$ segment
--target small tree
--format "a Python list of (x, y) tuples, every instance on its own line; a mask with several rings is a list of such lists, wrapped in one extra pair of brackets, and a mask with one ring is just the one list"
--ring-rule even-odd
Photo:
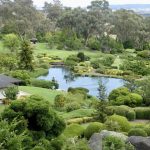
[(22, 69), (29, 70), (33, 70), (33, 58), (34, 60), (33, 54), (32, 47), (29, 41), (27, 40), (23, 40), (21, 44), (20, 60), (20, 68)]
[(85, 60), (85, 56), (83, 52), (79, 52), (77, 55), (78, 59), (79, 58), (81, 62), (84, 62)]
[(96, 116), (96, 118), (102, 122), (105, 122), (106, 121), (107, 113), (107, 107), (108, 105), (107, 100), (106, 87), (103, 83), (101, 79), (99, 82), (99, 89), (98, 87), (99, 92), (99, 96), (97, 97), (101, 100), (97, 103), (96, 107), (97, 111)]
[(14, 34), (8, 34), (4, 36), (3, 41), (4, 47), (8, 48), (11, 52), (13, 52), (17, 51), (17, 50), (19, 47), (19, 38)]
[(19, 92), (18, 87), (16, 86), (12, 86), (14, 87), (9, 87), (5, 89), (3, 95), (8, 99), (12, 100), (16, 100), (17, 99), (17, 95)]

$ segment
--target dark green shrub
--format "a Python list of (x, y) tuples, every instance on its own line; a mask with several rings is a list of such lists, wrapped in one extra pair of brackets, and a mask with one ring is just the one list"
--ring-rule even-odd
[(150, 119), (150, 108), (148, 107), (138, 107), (134, 109), (136, 114), (136, 119)]
[(90, 123), (86, 129), (84, 133), (84, 136), (88, 139), (95, 133), (97, 133), (101, 131), (105, 128), (104, 125), (104, 124), (97, 122), (92, 122), (94, 123)]
[(80, 62), (84, 62), (85, 60), (85, 56), (83, 52), (79, 52), (77, 55), (77, 56), (80, 60)]
[(93, 50), (100, 50), (101, 45), (99, 40), (93, 37), (89, 39), (88, 42), (88, 47)]
[(127, 118), (117, 115), (113, 115), (109, 117), (108, 117), (106, 122), (105, 123), (106, 125), (108, 121), (111, 121), (115, 123), (117, 122), (120, 127), (120, 130), (123, 132), (128, 132), (130, 129), (130, 124), (127, 119)]
[(36, 79), (32, 79), (31, 81), (31, 85), (37, 87), (45, 88), (50, 89), (58, 89), (58, 83), (52, 81), (40, 80)]
[(135, 128), (130, 130), (129, 129), (128, 136), (141, 136), (146, 137), (147, 135), (147, 134), (143, 129), (139, 128)]
[(125, 148), (125, 143), (121, 138), (113, 136), (109, 136), (105, 138), (103, 142), (103, 150), (111, 150), (109, 149), (114, 150), (121, 150)]

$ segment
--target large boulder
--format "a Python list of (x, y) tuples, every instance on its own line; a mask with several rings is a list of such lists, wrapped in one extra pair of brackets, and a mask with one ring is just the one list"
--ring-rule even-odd
[(99, 133), (97, 133), (93, 134), (89, 141), (89, 146), (91, 149), (92, 150), (102, 150), (102, 140), (107, 137), (112, 136), (121, 138), (122, 140), (126, 142), (128, 138), (128, 137), (121, 133), (119, 133), (111, 131), (104, 130)]
[(132, 136), (128, 138), (128, 141), (134, 146), (136, 150), (150, 150), (150, 137), (144, 137), (136, 136)]

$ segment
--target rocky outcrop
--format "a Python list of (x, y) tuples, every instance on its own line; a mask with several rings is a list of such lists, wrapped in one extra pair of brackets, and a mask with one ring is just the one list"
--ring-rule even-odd
[(128, 141), (134, 146), (136, 150), (150, 150), (150, 137), (145, 138), (147, 137), (133, 136), (132, 136), (128, 138)]

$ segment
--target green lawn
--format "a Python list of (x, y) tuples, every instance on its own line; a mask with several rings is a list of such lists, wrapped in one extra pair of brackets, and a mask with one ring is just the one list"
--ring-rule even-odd
[(47, 89), (35, 87), (25, 86), (21, 86), (20, 85), (19, 90), (29, 93), (29, 94), (42, 96), (43, 98), (51, 103), (53, 103), (56, 96), (57, 95), (63, 93), (60, 91), (51, 90)]
[(62, 112), (58, 114), (64, 118), (64, 119), (68, 120), (69, 119), (78, 118), (87, 117), (91, 117), (94, 112), (94, 110), (92, 109), (78, 109), (80, 110), (76, 110), (71, 112), (65, 113), (66, 112)]
[[(62, 50), (58, 50), (54, 48), (55, 49), (49, 49), (46, 45), (46, 43), (36, 43), (38, 44), (34, 45), (35, 47), (34, 54), (36, 54), (36, 55), (40, 53), (46, 53), (50, 55), (54, 55), (59, 57), (63, 59), (64, 59), (70, 55), (76, 54), (79, 52), (77, 51), (72, 51)], [(79, 50), (82, 51), (86, 54), (84, 55), (86, 55), (94, 59), (95, 58), (100, 58), (103, 54), (99, 51), (93, 51), (83, 50)]]

